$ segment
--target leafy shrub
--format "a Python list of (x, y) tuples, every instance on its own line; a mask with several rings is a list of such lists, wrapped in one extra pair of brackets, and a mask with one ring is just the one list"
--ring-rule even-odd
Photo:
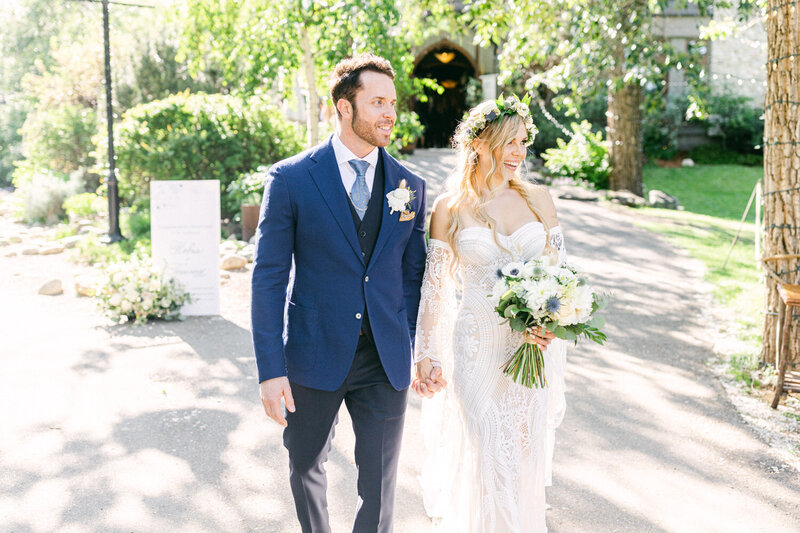
[(145, 257), (133, 256), (130, 260), (110, 265), (104, 270), (104, 277), (94, 290), (101, 308), (116, 322), (128, 321), (137, 324), (145, 323), (150, 319), (158, 319), (171, 320), (180, 318), (180, 310), (183, 304), (190, 300), (189, 295), (177, 281), (169, 277), (161, 270), (153, 266), (149, 258)]
[(42, 108), (28, 115), (26, 120), (20, 131), (26, 158), (36, 167), (69, 174), (81, 168), (89, 168), (95, 165), (93, 137), (98, 133), (96, 113), (91, 108), (68, 104), (50, 108)]
[(718, 144), (724, 149), (744, 154), (754, 154), (761, 153), (761, 146), (763, 142), (764, 126), (762, 110), (752, 107), (750, 98), (745, 96), (738, 96), (730, 94), (720, 94), (712, 96), (708, 99), (708, 112), (705, 124), (707, 133), (710, 137), (718, 140)]
[(151, 221), (149, 208), (143, 207), (141, 202), (137, 204), (121, 211), (120, 216), (120, 229), (125, 238), (133, 241), (150, 238)]
[(404, 146), (411, 145), (425, 132), (425, 126), (422, 125), (416, 112), (411, 111), (409, 112), (402, 112), (398, 114), (396, 123), (392, 133), (392, 143), (395, 150), (400, 151)]
[(99, 215), (103, 215), (107, 213), (107, 199), (99, 196), (93, 193), (82, 193), (66, 198), (63, 203), (63, 207), (67, 215), (70, 219), (74, 219), (84, 217), (89, 217)]
[(679, 151), (678, 140), (679, 133), (683, 118), (683, 111), (677, 101), (673, 99), (664, 99), (659, 96), (653, 97), (648, 96), (645, 101), (642, 127), (643, 141), (643, 151), (646, 156), (653, 158), (669, 160), (677, 156)]
[(12, 182), (12, 177), (14, 169), (14, 162), (21, 160), (23, 158), (22, 151), (22, 138), (19, 131), (25, 121), (27, 111), (21, 103), (13, 102), (0, 103), (0, 187), (9, 186)]
[(26, 161), (15, 170), (13, 179), (17, 192), (17, 196), (22, 199), (24, 220), (28, 223), (41, 223), (52, 224), (65, 217), (65, 213), (63, 205), (65, 199), (77, 193), (81, 185), (70, 179), (68, 175), (50, 170), (38, 170)]
[(554, 175), (566, 177), (591, 183), (597, 188), (607, 188), (609, 183), (610, 166), (608, 160), (607, 149), (603, 140), (602, 132), (593, 133), (589, 122), (583, 121), (579, 124), (574, 123), (570, 126), (575, 134), (567, 144), (563, 139), (557, 139), (557, 147), (546, 150), (542, 156), (545, 161), (545, 167)]
[(706, 164), (710, 165), (723, 164), (732, 164), (748, 166), (759, 166), (763, 165), (763, 155), (755, 153), (742, 153), (727, 149), (717, 144), (708, 144), (694, 147), (688, 153), (688, 157), (698, 164)]
[(149, 196), (149, 180), (220, 179), (223, 212), (229, 214), (237, 212), (239, 208), (236, 198), (228, 195), (228, 187), (234, 179), (263, 165), (267, 165), (300, 151), (302, 146), (298, 129), (284, 119), (280, 111), (261, 97), (241, 98), (231, 96), (182, 93), (132, 108), (125, 115), (119, 130), (117, 157), (120, 196), (128, 205)]
[(264, 184), (266, 180), (269, 167), (265, 166), (261, 166), (253, 172), (249, 172), (242, 175), (230, 183), (227, 189), (228, 196), (240, 206), (245, 204), (254, 205), (260, 204), (263, 194)]

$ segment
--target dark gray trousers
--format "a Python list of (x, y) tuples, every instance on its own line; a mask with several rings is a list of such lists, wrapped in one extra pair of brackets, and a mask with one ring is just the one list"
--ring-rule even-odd
[(312, 389), (291, 383), (296, 410), (286, 416), (288, 425), (283, 434), (284, 444), (289, 452), (290, 466), (290, 483), (303, 533), (329, 533), (326, 491), (327, 481), (324, 467), (334, 433), (339, 408), (343, 400), (351, 417), (355, 436), (355, 459), (358, 472), (357, 485), (359, 500), (352, 533), (391, 533), (397, 470), (407, 398), (407, 390), (397, 391), (392, 387), (381, 365), (377, 351), (368, 335), (362, 335), (349, 373), (341, 387), (333, 392)]

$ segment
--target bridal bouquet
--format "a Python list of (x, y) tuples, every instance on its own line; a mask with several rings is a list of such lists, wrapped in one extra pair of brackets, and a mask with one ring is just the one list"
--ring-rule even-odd
[[(588, 285), (586, 277), (575, 267), (567, 264), (558, 266), (557, 259), (546, 255), (526, 262), (512, 262), (504, 266), (499, 273), (500, 277), (491, 296), (495, 304), (495, 310), (513, 330), (527, 334), (530, 329), (539, 327), (553, 332), (557, 338), (576, 341), (581, 334), (600, 345), (606, 340), (606, 335), (598, 329), (604, 325), (604, 319), (595, 313), (604, 308), (607, 302)], [(516, 382), (530, 388), (547, 386), (542, 349), (531, 340), (526, 340), (501, 369)]]

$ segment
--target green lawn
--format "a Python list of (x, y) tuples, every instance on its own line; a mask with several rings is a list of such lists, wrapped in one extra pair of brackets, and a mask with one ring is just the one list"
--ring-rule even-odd
[(722, 267), (755, 182), (762, 176), (763, 170), (759, 168), (727, 165), (674, 169), (666, 169), (648, 166), (644, 170), (645, 190), (658, 189), (677, 197), (684, 211), (644, 208), (638, 211), (642, 214), (638, 225), (662, 235), (672, 243), (687, 250), (692, 256), (702, 261), (706, 267), (706, 280), (713, 285), (713, 297), (726, 308), (732, 321), (724, 326), (729, 334), (737, 336), (742, 342), (740, 351), (731, 357), (732, 372), (748, 383), (751, 379), (746, 371), (757, 367), (761, 341), (763, 287), (756, 262), (754, 245), (755, 229), (753, 207), (727, 265)]
[[(754, 186), (763, 175), (763, 168), (732, 165), (703, 165), (694, 167), (678, 168), (663, 168), (655, 166), (645, 166), (644, 171), (644, 183), (646, 190), (658, 189), (678, 198), (687, 211), (727, 219), (740, 220)], [(754, 221), (754, 210), (752, 206), (747, 221)]]

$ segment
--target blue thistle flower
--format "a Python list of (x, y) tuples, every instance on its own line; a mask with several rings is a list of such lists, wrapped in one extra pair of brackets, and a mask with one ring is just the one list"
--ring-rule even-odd
[(555, 313), (559, 310), (561, 305), (560, 301), (557, 296), (552, 296), (547, 300), (546, 305), (546, 310), (550, 313)]

